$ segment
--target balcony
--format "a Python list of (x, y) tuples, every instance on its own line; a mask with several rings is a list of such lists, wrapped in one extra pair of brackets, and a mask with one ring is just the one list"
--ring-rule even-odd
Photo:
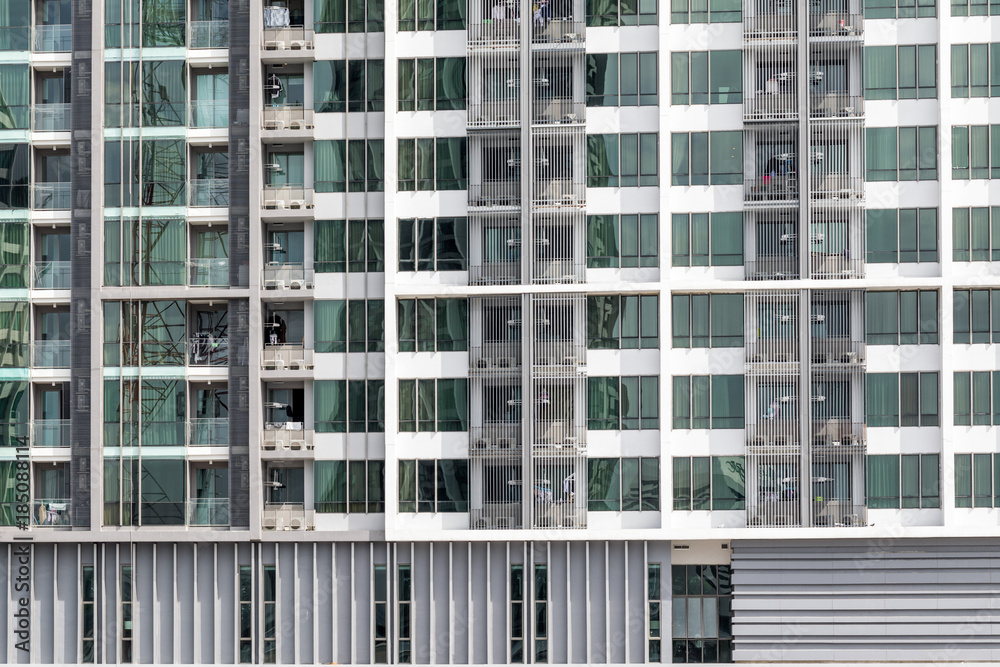
[(765, 204), (778, 204), (791, 205), (797, 201), (799, 195), (797, 175), (794, 171), (781, 174), (771, 175), (765, 175), (755, 178), (745, 178), (744, 183), (744, 200), (746, 204), (758, 205)]
[(188, 287), (205, 287), (224, 288), (229, 286), (229, 263), (228, 258), (219, 258), (217, 259), (194, 259), (189, 261), (189, 274)]
[(263, 271), (262, 280), (263, 290), (312, 290), (314, 285), (314, 269), (305, 267), (300, 264), (283, 264), (270, 261)]
[(71, 289), (71, 261), (43, 261), (34, 263), (32, 268), (33, 280), (33, 288), (39, 290), (58, 290)]
[(201, 498), (190, 500), (188, 504), (188, 526), (229, 526), (229, 512), (230, 502), (228, 498)]
[(532, 107), (532, 124), (584, 124), (586, 108), (584, 101), (576, 101), (570, 98), (559, 98), (544, 100), (535, 100)]
[(71, 356), (71, 340), (39, 340), (34, 342), (33, 366), (36, 368), (69, 368)]
[[(797, 338), (787, 337), (789, 338), (764, 338), (748, 339), (746, 347), (747, 365), (760, 365), (769, 367), (773, 370), (779, 370), (777, 367), (798, 362), (800, 358)], [(788, 319), (789, 327), (794, 326), (794, 320)]]
[(219, 49), (228, 48), (229, 42), (229, 20), (212, 20), (210, 21), (193, 21), (189, 23), (189, 36), (188, 47), (192, 49)]
[(867, 507), (863, 504), (855, 504), (850, 500), (814, 500), (812, 504), (813, 526), (840, 527), (860, 527), (867, 526)]
[(69, 210), (71, 206), (71, 182), (44, 182), (32, 184), (32, 210)]
[(489, 529), (520, 529), (522, 522), (522, 504), (518, 502), (484, 502), (482, 507), (471, 507), (470, 512), (471, 527), (478, 530)]
[(534, 528), (581, 528), (586, 527), (586, 506), (579, 506), (572, 501), (554, 502), (540, 501), (536, 500), (534, 507)]
[(556, 454), (575, 455), (585, 449), (585, 427), (576, 425), (570, 420), (550, 420), (534, 422), (533, 439), (533, 452), (537, 454)]
[(265, 210), (271, 210), (275, 211), (312, 209), (314, 205), (314, 189), (296, 185), (269, 186), (265, 185), (262, 194), (262, 205)]
[(314, 110), (300, 106), (281, 106), (279, 107), (264, 107), (262, 117), (262, 129), (266, 131), (303, 130), (314, 128), (313, 119)]
[(194, 418), (189, 421), (188, 428), (188, 445), (194, 447), (226, 447), (229, 443), (229, 418)]
[(70, 512), (71, 500), (67, 498), (59, 499), (35, 499), (32, 504), (32, 525), (38, 527), (46, 527), (71, 526), (71, 516)]
[[(551, 17), (547, 14), (554, 3), (548, 3), (535, 11), (532, 24), (532, 43), (534, 47), (583, 50), (585, 46), (586, 25), (584, 19), (585, 10), (578, 6), (574, 15)], [(580, 5), (578, 1), (573, 5)]]
[(814, 454), (825, 452), (833, 453), (842, 452), (862, 451), (866, 440), (866, 424), (854, 422), (849, 419), (835, 419), (813, 420), (811, 424), (812, 440), (812, 450)]
[(314, 511), (305, 509), (301, 503), (291, 503), (273, 504), (269, 503), (264, 506), (262, 517), (262, 526), (264, 530), (315, 530)]
[(812, 365), (837, 367), (841, 366), (852, 367), (864, 367), (866, 346), (863, 341), (857, 341), (844, 338), (823, 338), (813, 337), (811, 342)]
[(38, 132), (62, 132), (71, 130), (71, 103), (57, 103), (55, 104), (36, 104), (31, 107), (32, 121), (32, 130)]
[(496, 4), (475, 2), (469, 4), (468, 34), (467, 38), (469, 47), (484, 47), (493, 50), (501, 47), (516, 48), (520, 42), (520, 22), (518, 18), (520, 11), (519, 3), (505, 3)]
[(263, 371), (309, 370), (313, 369), (313, 350), (304, 348), (303, 344), (279, 344), (266, 346), (261, 352), (261, 367)]
[(759, 256), (754, 260), (745, 260), (745, 273), (747, 278), (753, 280), (769, 280), (792, 279), (797, 278), (799, 273), (799, 262), (797, 254), (777, 256)]
[(195, 335), (190, 339), (188, 347), (188, 360), (190, 366), (227, 366), (229, 361), (228, 338), (211, 336), (213, 335)]
[(533, 370), (536, 375), (567, 375), (574, 378), (586, 363), (586, 348), (584, 344), (570, 340), (540, 340), (536, 339), (534, 343), (534, 356), (532, 360)]
[(261, 447), (264, 452), (310, 451), (314, 449), (314, 430), (304, 428), (303, 422), (266, 422), (262, 434)]
[(795, 88), (794, 72), (786, 72), (766, 80), (764, 90), (750, 91), (744, 96), (744, 120), (749, 121), (757, 121), (794, 120), (798, 115), (797, 96)]
[(810, 0), (808, 5), (809, 17), (809, 31), (811, 36), (822, 37), (845, 37), (860, 40), (864, 33), (864, 22), (860, 7), (852, 7), (854, 0)]
[(793, 39), (797, 37), (797, 29), (796, 0), (776, 0), (768, 3), (745, 3), (743, 18), (744, 39)]
[(789, 406), (790, 415), (783, 418), (779, 416), (746, 426), (746, 441), (749, 454), (789, 454), (798, 452), (801, 440), (800, 423), (797, 419), (791, 418), (794, 414), (794, 404)]
[(470, 370), (474, 373), (504, 374), (517, 371), (521, 365), (521, 346), (520, 341), (491, 342), (487, 341), (481, 346), (474, 346), (470, 348), (470, 360), (471, 366)]
[(71, 419), (36, 419), (31, 426), (32, 432), (31, 447), (50, 448), (67, 448), (71, 446)]
[(863, 117), (864, 111), (863, 97), (845, 92), (830, 92), (826, 93), (815, 93), (810, 95), (810, 118), (818, 118), (859, 119)]
[(229, 207), (229, 181), (224, 179), (193, 179), (189, 182), (188, 195), (188, 207)]
[(764, 527), (792, 527), (801, 525), (801, 503), (792, 490), (778, 493), (763, 492), (761, 498), (756, 503), (748, 504), (748, 525)]
[[(286, 26), (268, 27), (274, 25), (265, 14), (265, 28), (263, 32), (262, 47), (265, 52), (276, 52), (283, 57), (289, 55), (289, 52), (311, 57), (314, 49), (314, 31), (303, 26)], [(264, 8), (266, 12), (274, 8)]]
[(470, 455), (496, 457), (520, 456), (522, 440), (522, 431), (520, 422), (494, 422), (479, 426), (472, 426), (470, 434)]
[(815, 171), (811, 181), (810, 196), (811, 200), (828, 200), (832, 203), (852, 203), (859, 204), (864, 197), (864, 181), (862, 176), (845, 173), (821, 173), (816, 175)]
[(72, 24), (57, 24), (55, 25), (38, 25), (33, 28), (32, 50), (37, 53), (67, 53), (72, 51)]
[(191, 128), (229, 128), (229, 100), (191, 100), (189, 107), (189, 124)]
[(488, 180), (481, 182), (470, 182), (468, 188), (468, 198), (469, 206), (482, 207), (519, 207), (521, 200), (520, 180)]

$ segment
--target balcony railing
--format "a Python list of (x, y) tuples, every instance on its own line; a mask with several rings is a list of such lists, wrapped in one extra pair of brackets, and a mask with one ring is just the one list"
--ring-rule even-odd
[(32, 522), (34, 526), (67, 526), (71, 525), (71, 519), (70, 510), (71, 500), (67, 498), (60, 499), (35, 499), (32, 504)]
[(546, 371), (556, 370), (560, 367), (570, 369), (574, 376), (577, 372), (579, 367), (586, 363), (586, 347), (582, 341), (578, 342), (570, 340), (541, 340), (536, 338), (534, 346), (534, 355), (532, 362), (536, 373), (550, 374)]
[(314, 49), (314, 31), (301, 26), (285, 26), (283, 27), (273, 27), (265, 28), (262, 42), (264, 51), (308, 51)]
[(481, 346), (474, 346), (470, 348), (470, 361), (473, 372), (499, 372), (512, 371), (521, 366), (521, 346), (520, 341), (503, 342), (486, 342)]
[(32, 184), (32, 208), (36, 210), (69, 210), (71, 206), (71, 182), (43, 182)]
[(37, 368), (69, 368), (71, 355), (71, 341), (67, 340), (39, 340), (34, 342), (33, 366)]
[(521, 264), (518, 260), (506, 261), (492, 261), (486, 260), (479, 264), (470, 261), (469, 269), (470, 275), (470, 284), (480, 285), (487, 284), (513, 284), (521, 281)]
[(586, 264), (582, 261), (578, 261), (572, 258), (547, 258), (543, 259), (536, 259), (533, 263), (532, 280), (536, 283), (568, 283), (583, 282), (585, 278)]
[(470, 434), (470, 453), (478, 455), (496, 456), (515, 455), (520, 451), (522, 440), (522, 431), (520, 423), (498, 422), (477, 426), (472, 426)]
[(554, 98), (547, 100), (536, 100), (533, 105), (532, 112), (532, 124), (563, 124), (584, 123), (586, 107), (583, 101), (575, 101), (569, 98)]
[(56, 448), (71, 447), (71, 419), (39, 419), (32, 423), (32, 432), (31, 447)]
[(54, 104), (36, 104), (31, 107), (32, 121), (32, 129), (37, 132), (50, 132), (69, 131), (71, 123), (71, 103), (56, 103)]
[(767, 203), (790, 204), (797, 201), (799, 194), (797, 176), (795, 172), (770, 176), (766, 175), (756, 178), (747, 178), (744, 182), (744, 199), (746, 203), (763, 204)]
[(71, 261), (56, 261), (46, 262), (35, 262), (33, 265), (33, 288), (42, 290), (71, 289)]
[(229, 126), (229, 105), (228, 100), (191, 100), (189, 107), (189, 122), (191, 128), (225, 128)]
[(224, 366), (228, 364), (229, 357), (228, 338), (209, 335), (198, 335), (191, 338), (188, 345), (189, 359), (189, 365), (196, 366)]
[(814, 118), (859, 118), (863, 116), (864, 109), (862, 96), (854, 95), (844, 92), (831, 92), (833, 93), (810, 94), (810, 116)]
[(302, 422), (267, 422), (264, 427), (261, 443), (263, 451), (301, 451), (312, 450), (314, 446), (313, 429), (305, 429)]
[(33, 28), (33, 51), (38, 52), (70, 52), (72, 49), (72, 24), (58, 24), (54, 25), (38, 25)]
[(863, 504), (857, 504), (851, 500), (812, 500), (813, 526), (839, 527), (861, 527), (867, 525), (867, 507)]
[(229, 498), (201, 498), (190, 500), (188, 504), (189, 511), (188, 524), (192, 526), (229, 526)]
[(298, 185), (287, 185), (277, 186), (265, 185), (262, 194), (262, 205), (265, 209), (272, 210), (299, 209), (309, 209), (313, 208), (314, 189)]
[(307, 370), (313, 368), (313, 350), (304, 348), (301, 344), (279, 344), (275, 345), (267, 345), (261, 352), (261, 362), (263, 370), (281, 371), (286, 370)]
[(744, 119), (749, 120), (788, 120), (793, 119), (798, 115), (797, 96), (794, 90), (796, 83), (791, 76), (789, 81), (780, 81), (776, 78), (772, 78), (765, 83), (765, 90), (744, 95)]
[(289, 264), (269, 263), (263, 270), (262, 284), (265, 290), (283, 290), (287, 289), (298, 290), (308, 290), (313, 288), (314, 282), (314, 269), (305, 267), (300, 264)]
[(849, 419), (831, 419), (827, 420), (813, 420), (811, 424), (812, 432), (812, 445), (814, 453), (820, 451), (847, 451), (851, 448), (857, 449), (862, 447), (866, 441), (866, 427), (864, 423), (853, 422)]
[(581, 506), (571, 501), (561, 502), (536, 501), (534, 505), (533, 520), (535, 528), (585, 528), (587, 515), (585, 506)]
[(209, 49), (228, 48), (229, 42), (229, 20), (212, 20), (210, 21), (193, 21), (189, 23), (190, 31), (188, 46), (192, 49)]
[(468, 201), (470, 206), (483, 206), (487, 207), (500, 206), (520, 206), (521, 198), (520, 182), (515, 180), (488, 180), (484, 182), (473, 182), (468, 185)]
[(504, 46), (513, 47), (519, 44), (520, 38), (520, 22), (515, 15), (519, 12), (518, 6), (508, 7), (506, 2), (491, 6), (487, 16), (476, 16), (488, 5), (484, 3), (476, 3), (470, 6), (470, 14), (468, 28), (468, 45), (473, 46), (487, 46), (491, 47)]
[(471, 507), (470, 512), (470, 524), (473, 529), (517, 529), (521, 527), (522, 521), (522, 506), (520, 502), (484, 502), (481, 507)]
[(811, 276), (818, 278), (830, 278), (863, 277), (864, 271), (863, 253), (857, 252), (851, 252), (846, 251), (837, 253), (827, 253), (813, 252), (811, 256)]
[(743, 22), (744, 38), (794, 38), (797, 34), (796, 0), (776, 0), (770, 3), (748, 3), (748, 7), (752, 7), (756, 13), (744, 12)]
[(781, 339), (765, 339), (755, 338), (747, 341), (747, 364), (785, 364), (799, 361), (799, 352), (797, 340), (793, 338)]
[(866, 346), (864, 342), (842, 338), (826, 338), (812, 337), (811, 344), (812, 364), (817, 365), (844, 366), (858, 366), (865, 364), (865, 356)]
[(189, 435), (188, 444), (193, 447), (212, 447), (229, 446), (229, 418), (194, 418), (189, 421)]
[(845, 203), (858, 203), (864, 196), (864, 181), (862, 177), (843, 173), (831, 173), (825, 174), (813, 175), (811, 182), (810, 195), (811, 200), (834, 200)]
[(219, 258), (217, 259), (194, 259), (189, 261), (189, 287), (229, 287), (229, 258)]
[(748, 279), (757, 280), (792, 279), (798, 277), (799, 271), (799, 263), (797, 255), (785, 256), (759, 257), (755, 260), (747, 260), (745, 264), (745, 272)]
[(313, 109), (290, 105), (286, 106), (264, 107), (262, 117), (262, 129), (267, 130), (305, 130), (313, 127)]
[(193, 207), (229, 207), (229, 181), (225, 179), (193, 179), (189, 182), (188, 195), (188, 206)]
[(262, 526), (264, 530), (311, 530), (315, 529), (314, 510), (305, 510), (301, 503), (291, 503), (275, 504), (267, 503), (264, 508), (262, 518)]
[(759, 454), (768, 453), (793, 453), (798, 450), (801, 439), (799, 420), (793, 418), (795, 405), (788, 405), (789, 414), (784, 417), (779, 416), (752, 424), (746, 424), (746, 440), (749, 453)]
[(533, 450), (561, 451), (567, 453), (572, 453), (577, 449), (583, 447), (586, 441), (584, 427), (575, 425), (571, 420), (558, 420), (554, 421), (538, 421), (534, 423)]
[(582, 206), (585, 200), (585, 182), (566, 178), (551, 178), (547, 179), (536, 179), (536, 187), (532, 193), (533, 204), (537, 206), (551, 206), (555, 205)]

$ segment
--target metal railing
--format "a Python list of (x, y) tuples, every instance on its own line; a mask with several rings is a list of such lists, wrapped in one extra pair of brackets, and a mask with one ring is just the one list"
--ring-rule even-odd
[(797, 255), (790, 256), (759, 257), (755, 260), (746, 260), (745, 265), (745, 273), (747, 278), (753, 280), (793, 279), (798, 277), (799, 271), (799, 263)]
[(71, 443), (71, 419), (37, 419), (32, 422), (31, 428), (32, 432), (31, 447), (57, 448), (70, 447)]
[(534, 505), (533, 522), (535, 528), (581, 528), (586, 526), (587, 515), (585, 506), (581, 506), (572, 501), (560, 502), (542, 502), (536, 501)]
[(555, 98), (547, 100), (536, 100), (532, 107), (532, 124), (562, 124), (585, 123), (586, 104), (582, 101), (576, 101), (570, 98)]
[(189, 272), (188, 287), (229, 287), (229, 258), (217, 258), (215, 259), (194, 259), (189, 261)]
[(189, 124), (191, 128), (227, 128), (229, 124), (229, 105), (228, 100), (191, 100), (189, 107)]
[(262, 520), (262, 526), (264, 530), (313, 530), (315, 526), (314, 515), (314, 510), (306, 510), (301, 503), (285, 503), (277, 504), (267, 503), (263, 509)]
[(229, 181), (225, 179), (193, 179), (189, 182), (188, 195), (188, 206), (193, 207), (229, 207)]
[(468, 40), (468, 46), (487, 46), (493, 48), (500, 46), (516, 47), (520, 41), (520, 23), (517, 17), (520, 10), (517, 4), (509, 8), (505, 2), (489, 9), (490, 13), (484, 16), (480, 13), (487, 7), (486, 3), (473, 3), (469, 5)]
[(470, 346), (470, 363), (472, 372), (502, 372), (515, 370), (521, 366), (521, 345), (519, 341), (490, 342), (485, 340), (482, 346)]
[(576, 425), (570, 420), (546, 420), (535, 422), (533, 432), (533, 450), (545, 449), (557, 452), (574, 453), (577, 448), (585, 445), (586, 440), (585, 436), (586, 432), (585, 427)]
[(520, 181), (515, 180), (489, 180), (477, 182), (470, 182), (468, 188), (468, 201), (470, 206), (482, 206), (486, 207), (499, 206), (519, 206), (521, 199)]
[(272, 370), (276, 371), (289, 370), (307, 370), (313, 368), (313, 350), (304, 348), (303, 344), (278, 344), (276, 345), (266, 345), (261, 352), (261, 360), (262, 370)]
[(864, 17), (862, 13), (851, 13), (848, 8), (849, 3), (845, 3), (840, 0), (809, 0), (809, 31), (811, 36), (846, 37), (860, 39), (864, 33)]
[(293, 209), (313, 209), (314, 195), (314, 189), (298, 185), (292, 186), (273, 186), (265, 185), (262, 194), (262, 205), (264, 209), (276, 210)]
[(499, 422), (476, 426), (472, 426), (470, 430), (470, 454), (483, 455), (492, 455), (496, 456), (508, 454), (514, 454), (521, 448), (522, 438), (522, 431), (520, 423)]
[(264, 290), (282, 290), (286, 289), (299, 290), (308, 290), (314, 287), (314, 269), (305, 267), (301, 264), (286, 264), (270, 263), (263, 270), (262, 283)]
[(851, 500), (814, 500), (812, 502), (812, 525), (823, 527), (861, 527), (867, 525), (867, 507), (863, 504), (856, 504)]
[(301, 26), (287, 26), (275, 28), (264, 28), (262, 46), (265, 51), (305, 51), (314, 49), (314, 31)]
[(532, 24), (532, 44), (558, 44), (564, 47), (584, 48), (586, 27), (582, 11), (576, 16), (549, 17), (544, 14), (539, 14), (545, 10), (541, 8), (535, 12)]
[(189, 420), (188, 439), (189, 446), (198, 447), (229, 446), (229, 418), (195, 418)]
[(196, 366), (224, 366), (228, 364), (229, 357), (228, 338), (209, 335), (197, 335), (190, 339), (188, 347), (188, 357), (189, 365)]
[(71, 500), (66, 498), (58, 499), (35, 499), (32, 504), (32, 524), (35, 526), (67, 526), (71, 525), (71, 516), (70, 512)]
[(827, 174), (813, 174), (810, 185), (810, 199), (815, 200), (836, 200), (846, 202), (861, 200), (864, 196), (864, 180), (862, 176), (845, 173), (831, 173)]
[(748, 522), (749, 526), (774, 527), (792, 527), (801, 525), (801, 501), (796, 497), (783, 498), (780, 494), (772, 493), (767, 493), (755, 502), (748, 505)]
[(305, 130), (313, 127), (313, 109), (297, 105), (264, 107), (262, 117), (262, 130)]
[(484, 502), (481, 507), (470, 507), (470, 526), (474, 529), (520, 529), (522, 522), (522, 504), (518, 502)]
[(799, 419), (789, 418), (774, 418), (746, 425), (746, 439), (748, 450), (754, 453), (795, 453), (799, 448), (801, 440)]
[[(797, 96), (794, 90), (795, 80), (788, 84), (791, 88), (783, 90), (779, 89), (771, 91), (766, 90), (754, 92), (749, 91), (744, 96), (744, 120), (790, 120), (796, 118), (798, 114)], [(767, 83), (772, 86), (779, 85), (777, 81)]]
[(829, 419), (827, 420), (812, 420), (811, 425), (813, 452), (822, 451), (841, 450), (845, 451), (849, 448), (861, 448), (866, 441), (866, 424), (854, 422), (849, 419)]
[(774, 203), (792, 203), (797, 200), (799, 195), (797, 175), (795, 172), (770, 176), (762, 176), (758, 178), (744, 178), (744, 202), (757, 204)]
[(68, 52), (72, 51), (72, 24), (56, 24), (54, 25), (36, 25), (33, 29), (33, 34), (32, 47), (34, 52)]
[(69, 368), (71, 355), (71, 341), (67, 340), (39, 340), (34, 342), (33, 362), (33, 366), (37, 368)]
[(193, 21), (189, 23), (189, 48), (195, 49), (228, 48), (229, 42), (229, 20), (211, 20), (209, 21)]
[(845, 92), (830, 92), (828, 93), (814, 93), (810, 95), (810, 116), (814, 118), (861, 118), (864, 113), (863, 97)]
[(52, 261), (50, 262), (35, 262), (32, 268), (34, 289), (46, 289), (50, 290), (59, 289), (70, 289), (72, 284), (71, 275), (71, 261)]
[(264, 427), (261, 443), (262, 451), (304, 451), (314, 449), (314, 430), (304, 428), (302, 422), (267, 422)]
[(767, 3), (748, 3), (744, 9), (743, 22), (744, 39), (765, 38), (794, 38), (797, 34), (796, 0), (777, 0)]
[(36, 210), (69, 210), (71, 206), (71, 182), (42, 182), (32, 184), (32, 208)]
[(52, 104), (36, 104), (31, 107), (32, 123), (32, 129), (37, 132), (46, 132), (69, 131), (71, 127), (71, 103), (54, 103)]
[(811, 348), (812, 364), (817, 365), (857, 366), (865, 363), (866, 346), (864, 341), (851, 340), (846, 338), (826, 338), (812, 337), (811, 342)]
[(811, 277), (822, 278), (864, 277), (864, 269), (863, 253), (852, 251), (848, 252), (830, 253), (812, 252), (810, 268)]
[(800, 356), (797, 338), (779, 339), (766, 339), (754, 338), (747, 340), (746, 346), (747, 360), (747, 365), (760, 364), (786, 364), (800, 361)]
[(200, 498), (190, 500), (188, 504), (188, 524), (192, 526), (229, 526), (229, 512), (230, 502), (228, 498)]

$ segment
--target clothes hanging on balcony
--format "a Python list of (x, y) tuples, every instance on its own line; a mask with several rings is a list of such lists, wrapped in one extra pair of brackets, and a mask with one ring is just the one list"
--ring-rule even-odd
[(290, 13), (287, 7), (274, 6), (264, 7), (263, 19), (265, 28), (275, 28), (288, 27), (290, 24)]

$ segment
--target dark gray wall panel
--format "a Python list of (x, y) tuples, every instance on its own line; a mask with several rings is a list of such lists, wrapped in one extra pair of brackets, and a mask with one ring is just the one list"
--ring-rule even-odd
[(734, 632), (736, 661), (770, 662), (829, 661), (940, 661), (947, 662), (1000, 660), (1000, 540), (970, 539), (949, 539), (945, 545), (927, 540), (839, 540), (835, 542), (807, 541), (738, 541), (733, 543)]

